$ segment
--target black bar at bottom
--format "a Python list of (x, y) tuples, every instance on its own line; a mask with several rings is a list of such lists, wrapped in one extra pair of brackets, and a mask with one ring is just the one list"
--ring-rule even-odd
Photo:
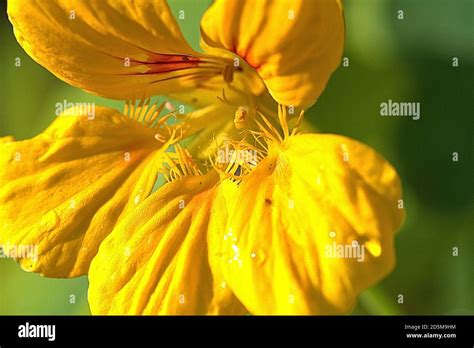
[(214, 344), (225, 346), (229, 344), (238, 344), (244, 346), (248, 344), (267, 345), (281, 344), (292, 346), (303, 344), (317, 345), (364, 346), (370, 345), (383, 346), (413, 346), (474, 347), (474, 316), (350, 316), (274, 317), (254, 316), (232, 317), (115, 317), (26, 316), (2, 316), (0, 320), (0, 348), (6, 348), (20, 346), (54, 346), (129, 345), (135, 348), (145, 344), (154, 346), (180, 344), (194, 345), (201, 344), (209, 345)]

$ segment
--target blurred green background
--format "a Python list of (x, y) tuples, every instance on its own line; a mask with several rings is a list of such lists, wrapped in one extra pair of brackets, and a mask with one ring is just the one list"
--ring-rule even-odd
[[(316, 105), (307, 112), (307, 117), (320, 131), (341, 134), (363, 141), (378, 150), (396, 167), (402, 178), (407, 219), (396, 240), (397, 266), (387, 278), (361, 295), (353, 314), (474, 314), (474, 270), (473, 199), (472, 132), (474, 53), (474, 0), (349, 0), (344, 3), (347, 30), (344, 56), (349, 58), (349, 67), (339, 67)], [(42, 131), (54, 118), (54, 104), (59, 101), (89, 101), (122, 109), (123, 103), (92, 96), (60, 81), (28, 57), (16, 41), (6, 15), (6, 3), (1, 1), (0, 94), (0, 136), (13, 135), (18, 139), (29, 138)], [(49, 279), (22, 271), (11, 259), (0, 259), (0, 314), (89, 314), (87, 302), (87, 278), (69, 279)], [(199, 45), (199, 21), (210, 0), (192, 1), (169, 1), (175, 14), (182, 8), (186, 13), (185, 20), (178, 20), (186, 36), (196, 49)], [(380, 103), (389, 100), (421, 103), (421, 119), (416, 121), (406, 117), (381, 117), (379, 113)], [(452, 162), (452, 152), (459, 152), (459, 162)], [(459, 58), (459, 67), (452, 67), (453, 56)], [(21, 67), (15, 67), (15, 57), (21, 58)], [(459, 248), (459, 256), (453, 256), (453, 247)], [(397, 303), (400, 293), (404, 298), (404, 304)], [(76, 303), (70, 304), (70, 295), (76, 296)], [(403, 19), (398, 19), (399, 10), (403, 11)]]

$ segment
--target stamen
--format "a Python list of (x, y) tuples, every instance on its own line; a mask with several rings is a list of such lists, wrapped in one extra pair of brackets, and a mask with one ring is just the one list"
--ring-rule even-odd
[(263, 124), (257, 120), (255, 121), (260, 129), (260, 132), (252, 132), (252, 134), (258, 134), (263, 136), (263, 137), (273, 141), (282, 142), (290, 136), (297, 134), (300, 126), (304, 117), (304, 110), (301, 111), (297, 119), (294, 127), (290, 131), (288, 115), (288, 111), (286, 106), (279, 104), (278, 109), (278, 118), (279, 124), (281, 128), (281, 133), (277, 130), (266, 116), (261, 112), (257, 110), (259, 116), (263, 120), (264, 124)]
[(162, 143), (166, 143), (166, 138), (160, 134), (158, 133), (156, 133), (154, 137), (156, 140)]
[(292, 136), (298, 133), (300, 127), (304, 117), (304, 110), (301, 110), (300, 115), (299, 115), (295, 125), (291, 133), (291, 137)]
[(217, 99), (224, 103), (224, 104), (228, 105), (233, 106), (233, 105), (228, 99), (225, 92), (225, 90), (223, 87), (222, 92), (222, 97), (218, 96), (217, 95)]
[(287, 114), (287, 108), (284, 106), (280, 104), (279, 105), (278, 116), (283, 132), (283, 138), (287, 138), (289, 136), (289, 132)]
[(222, 179), (230, 179), (239, 184), (244, 176), (251, 172), (266, 155), (266, 151), (253, 146), (244, 141), (236, 141), (230, 140), (225, 145), (224, 149), (220, 148), (214, 158), (210, 156), (209, 161), (214, 168), (220, 175)]
[(263, 135), (267, 137), (269, 139), (271, 139), (278, 142), (283, 142), (283, 139), (278, 131), (264, 115), (259, 111), (258, 112), (258, 113), (264, 122), (266, 126), (265, 126), (256, 120), (256, 122), (260, 129)]
[(202, 175), (202, 173), (197, 166), (188, 150), (185, 149), (178, 144), (174, 144), (174, 152), (167, 152), (163, 153), (162, 163), (161, 164), (159, 170), (164, 176), (167, 181), (170, 182), (183, 177), (188, 176), (197, 176)]
[(125, 100), (124, 109), (124, 114), (125, 116), (130, 117), (129, 112), (130, 112), (130, 108), (129, 105), (130, 101), (128, 99), (126, 102)]
[[(228, 162), (222, 163), (218, 161), (219, 153), (223, 149), (218, 149), (218, 154), (209, 158), (210, 162), (217, 172), (221, 175), (221, 179), (229, 179), (239, 184), (244, 177), (248, 174), (269, 154), (271, 143), (282, 143), (289, 137), (297, 134), (304, 116), (304, 111), (300, 112), (295, 125), (290, 132), (290, 127), (288, 123), (288, 112), (285, 106), (279, 105), (278, 111), (279, 131), (263, 113), (257, 110), (257, 114), (262, 118), (262, 123), (254, 119), (260, 131), (248, 130), (244, 130), (254, 138), (256, 146), (250, 145), (247, 140), (235, 141), (229, 140), (226, 145), (231, 147), (232, 154)], [(243, 108), (239, 108), (234, 120), (234, 124), (244, 123), (248, 115), (244, 112), (247, 110)], [(246, 151), (252, 151), (256, 154), (255, 158), (242, 160), (241, 153)]]
[[(160, 104), (162, 105), (156, 106), (159, 104), (155, 104), (152, 111), (149, 112), (148, 117), (147, 117), (145, 122), (147, 126), (152, 127), (155, 122), (160, 115), (163, 109), (164, 105), (164, 103)], [(166, 116), (166, 115), (162, 117), (165, 118)]]
[(168, 113), (164, 115), (160, 115), (163, 110), (166, 102), (160, 103), (158, 100), (152, 103), (151, 98), (147, 97), (140, 100), (129, 100), (125, 102), (124, 109), (124, 114), (132, 119), (150, 128), (157, 128), (165, 125), (166, 121), (175, 113)]

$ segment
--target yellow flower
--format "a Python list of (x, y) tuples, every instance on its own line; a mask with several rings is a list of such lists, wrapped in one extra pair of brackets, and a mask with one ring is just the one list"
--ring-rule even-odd
[[(290, 118), (288, 110), (301, 110), (315, 103), (340, 59), (343, 40), (342, 6), (339, 0), (216, 1), (206, 12), (201, 23), (203, 53), (195, 52), (185, 41), (165, 1), (156, 0), (50, 1), (31, 0), (27, 2), (9, 1), (8, 11), (18, 41), (31, 57), (64, 81), (93, 93), (115, 99), (142, 100), (139, 104), (127, 101), (124, 113), (108, 108), (98, 107), (92, 120), (77, 110), (74, 117), (61, 114), (45, 132), (27, 141), (0, 138), (0, 222), (0, 245), (31, 244), (39, 245), (39, 260), (18, 259), (24, 269), (52, 277), (89, 276), (89, 303), (94, 314), (320, 314), (349, 311), (358, 293), (383, 277), (393, 266), (393, 235), (403, 221), (403, 211), (396, 208), (402, 192), (395, 170), (370, 148), (343, 136), (299, 133), (304, 112)], [(198, 110), (185, 115), (162, 114), (165, 103), (151, 103), (148, 96), (164, 94), (194, 105)], [(160, 173), (167, 181), (152, 193)], [(213, 149), (211, 162), (192, 160), (203, 157)], [(224, 134), (224, 140), (214, 140)]]
[[(92, 262), (89, 274), (89, 301), (93, 313), (108, 314), (177, 314), (241, 314), (247, 311), (254, 314), (326, 314), (346, 312), (353, 306), (356, 295), (388, 273), (394, 267), (393, 238), (403, 219), (404, 212), (396, 208), (402, 190), (395, 170), (373, 150), (352, 139), (330, 134), (299, 134), (298, 129), (301, 117), (291, 132), (288, 125), (286, 108), (279, 107), (280, 131), (274, 128), (264, 116), (254, 137), (260, 145), (257, 159), (239, 160), (234, 156), (229, 163), (201, 175), (184, 175), (156, 191), (141, 205), (123, 219), (102, 243), (99, 252)], [(350, 255), (327, 254), (334, 243), (350, 251)], [(233, 144), (235, 151), (257, 148), (249, 143), (238, 142)]]

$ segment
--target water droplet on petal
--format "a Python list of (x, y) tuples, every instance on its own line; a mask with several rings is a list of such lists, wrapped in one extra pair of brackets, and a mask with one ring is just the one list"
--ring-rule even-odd
[(242, 265), (242, 261), (240, 257), (240, 252), (239, 248), (236, 244), (232, 244), (233, 253), (232, 258), (231, 260), (237, 262), (238, 266), (241, 267)]
[(134, 204), (137, 205), (140, 203), (140, 199), (141, 199), (140, 195), (136, 195), (134, 199)]
[(250, 257), (254, 263), (255, 262), (258, 265), (260, 265), (264, 263), (265, 261), (265, 256), (266, 258), (265, 252), (261, 249), (256, 249), (250, 253)]

